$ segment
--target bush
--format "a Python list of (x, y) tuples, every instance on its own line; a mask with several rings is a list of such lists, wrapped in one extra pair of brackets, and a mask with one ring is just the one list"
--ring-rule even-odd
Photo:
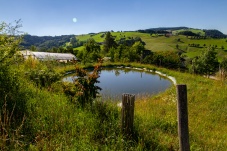
[(32, 69), (28, 72), (27, 73), (27, 77), (28, 75), (29, 79), (36, 83), (37, 86), (46, 87), (50, 87), (52, 83), (56, 82), (56, 81), (60, 80), (61, 76), (62, 77), (60, 73), (58, 73), (53, 70), (49, 69), (43, 70), (36, 69)]

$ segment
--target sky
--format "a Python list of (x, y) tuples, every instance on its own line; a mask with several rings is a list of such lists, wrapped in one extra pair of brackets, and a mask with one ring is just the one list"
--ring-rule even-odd
[(201, 29), (217, 29), (227, 35), (227, 0), (0, 0), (0, 22), (12, 23), (16, 20), (21, 19), (22, 27), (19, 29), (27, 34), (41, 36), (50, 36), (67, 35), (71, 34), (78, 35), (92, 33), (96, 33), (104, 31), (136, 31), (134, 30), (162, 27), (176, 27), (183, 26)]

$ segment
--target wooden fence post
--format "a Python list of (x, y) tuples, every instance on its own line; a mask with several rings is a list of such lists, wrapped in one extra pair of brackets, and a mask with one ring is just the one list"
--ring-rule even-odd
[(122, 131), (123, 135), (128, 136), (126, 137), (131, 137), (133, 133), (133, 129), (134, 113), (135, 95), (127, 94), (123, 94), (122, 97)]
[(179, 141), (180, 151), (190, 151), (189, 138), (188, 120), (188, 116), (187, 99), (187, 89), (186, 85), (177, 85), (177, 101), (178, 99), (177, 105), (178, 123), (178, 131)]

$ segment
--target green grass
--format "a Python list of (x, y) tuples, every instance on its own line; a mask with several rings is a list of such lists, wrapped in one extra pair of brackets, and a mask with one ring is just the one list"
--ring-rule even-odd
[(94, 40), (97, 42), (103, 42), (104, 40), (105, 39), (100, 36), (104, 33), (100, 33), (96, 34), (91, 34), (79, 35), (75, 37), (81, 41), (85, 41), (90, 38), (96, 39)]
[[(212, 80), (204, 77), (176, 71), (169, 70), (162, 68), (158, 68), (154, 66), (132, 63), (125, 64), (123, 63), (113, 63), (115, 64), (105, 63), (104, 66), (130, 66), (151, 69), (155, 69), (176, 78), (178, 84), (186, 84), (188, 92), (188, 102), (189, 124), (190, 146), (192, 150), (225, 150), (227, 146), (226, 140), (227, 136), (224, 132), (227, 131), (227, 97), (226, 93), (227, 89), (227, 85), (221, 81)], [(140, 148), (150, 150), (171, 150), (169, 149), (179, 150), (177, 128), (177, 118), (176, 89), (174, 85), (171, 88), (155, 96), (142, 98), (136, 100), (135, 109), (135, 126), (136, 140), (133, 149)]]
[[(116, 104), (107, 101), (104, 103), (97, 101), (90, 107), (83, 109), (77, 106), (67, 97), (63, 93), (61, 82), (57, 82), (47, 89), (34, 86), (31, 82), (22, 81), (27, 100), (26, 103), (26, 119), (23, 125), (23, 130), (18, 133), (20, 145), (19, 147), (16, 141), (14, 146), (15, 150), (72, 150), (76, 149), (81, 150), (179, 150), (177, 128), (176, 90), (175, 86), (157, 95), (137, 99), (135, 105), (135, 110), (134, 133), (133, 138), (129, 140), (124, 138), (121, 134), (121, 109)], [(227, 87), (226, 82), (212, 80), (204, 77), (156, 67), (156, 66), (133, 63), (104, 63), (103, 66), (128, 66), (141, 68), (154, 69), (162, 72), (176, 78), (178, 84), (186, 84), (188, 92), (189, 133), (190, 137), (190, 144), (191, 150), (225, 150), (227, 147), (227, 136), (225, 132), (227, 131)], [(73, 70), (76, 67), (72, 66), (60, 66), (55, 70), (62, 73)], [(92, 66), (89, 64), (83, 67)]]
[(72, 48), (75, 50), (79, 50), (80, 51), (84, 50), (85, 47), (83, 46), (79, 46), (81, 47)]
[[(227, 44), (226, 39), (189, 39), (185, 36), (180, 36), (182, 35), (176, 36), (167, 37), (163, 36), (150, 36), (152, 35), (146, 33), (132, 32), (111, 32), (112, 35), (115, 36), (115, 39), (118, 40), (121, 38), (129, 39), (129, 38), (133, 37), (133, 38), (137, 37), (141, 37), (142, 40), (146, 43), (145, 48), (149, 50), (156, 51), (178, 51), (178, 50), (175, 45), (179, 45), (179, 49), (184, 51), (186, 56), (190, 58), (192, 58), (199, 55), (203, 50), (210, 46), (217, 46), (216, 49), (218, 56), (219, 60), (222, 60), (223, 56), (227, 56)], [(78, 39), (82, 41), (86, 41), (87, 39), (92, 37), (93, 38), (98, 42), (103, 42), (105, 38), (100, 38), (103, 33), (99, 33), (92, 36), (90, 35), (81, 35), (77, 36)], [(199, 44), (201, 48), (191, 47), (187, 46), (190, 44)], [(201, 32), (203, 35), (203, 31), (195, 29), (189, 29), (196, 33)], [(81, 50), (84, 48), (82, 47), (77, 47), (79, 48), (74, 48), (77, 49)], [(224, 47), (224, 50), (220, 48)], [(180, 39), (180, 41), (177, 40)]]
[[(169, 70), (161, 68), (156, 68), (156, 69), (160, 71), (176, 78), (178, 84), (186, 84), (188, 92), (188, 104), (189, 122), (189, 126), (190, 142), (191, 150), (225, 150), (227, 147), (226, 138), (227, 140), (227, 134), (222, 132), (227, 131), (227, 97), (226, 93), (227, 89), (227, 85), (221, 81), (212, 80), (201, 76), (193, 75), (187, 73), (183, 73)], [(135, 110), (136, 122), (136, 129), (139, 136), (140, 144), (146, 146), (146, 142), (149, 140), (164, 150), (173, 148), (174, 150), (178, 150), (177, 126), (176, 101), (176, 90), (175, 85), (165, 92), (153, 97), (141, 99), (136, 101)], [(154, 68), (153, 66), (144, 65), (138, 64), (130, 64), (131, 66), (135, 66), (143, 68)], [(162, 148), (164, 146), (165, 149)]]

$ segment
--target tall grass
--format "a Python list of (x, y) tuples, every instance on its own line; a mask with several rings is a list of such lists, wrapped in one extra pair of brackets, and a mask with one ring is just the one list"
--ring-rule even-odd
[[(71, 150), (179, 150), (177, 128), (176, 91), (175, 86), (155, 96), (149, 96), (137, 99), (135, 105), (135, 112), (134, 133), (133, 138), (129, 140), (124, 138), (121, 133), (121, 123), (120, 108), (115, 104), (111, 102), (97, 100), (93, 102), (91, 107), (83, 108), (74, 105), (67, 96), (63, 94), (59, 83), (52, 84), (51, 89), (37, 87), (27, 80), (22, 80), (20, 89), (24, 88), (21, 97), (27, 96), (23, 100), (25, 103), (25, 118), (18, 126), (11, 129), (13, 131), (18, 130), (18, 134), (8, 138), (15, 141), (10, 143), (11, 145), (1, 142), (0, 147), (6, 150)], [(129, 64), (119, 63), (106, 63), (102, 66), (127, 66), (145, 68), (160, 71), (176, 78), (178, 84), (187, 84), (188, 92), (189, 131), (191, 150), (225, 150), (227, 147), (227, 136), (225, 132), (227, 131), (227, 97), (226, 93), (227, 87), (226, 83), (205, 78), (204, 77), (170, 70), (153, 66), (134, 63)], [(73, 66), (65, 67), (63, 66), (57, 70), (61, 72), (74, 68)], [(4, 137), (3, 133), (1, 133), (1, 140)], [(7, 118), (10, 117), (8, 113)]]
[[(227, 135), (224, 133), (227, 129), (226, 116), (227, 110), (226, 111), (227, 104), (227, 95), (225, 94), (227, 87), (227, 85), (222, 83), (223, 82), (204, 78), (204, 77), (171, 71), (162, 70), (165, 71), (170, 75), (175, 77), (179, 83), (183, 83), (187, 85), (188, 90), (189, 129), (191, 150), (225, 150), (227, 146), (227, 141), (226, 143)], [(144, 120), (144, 126), (146, 130), (145, 136), (150, 134), (155, 132), (153, 131), (158, 131), (159, 140), (161, 144), (168, 146), (172, 146), (176, 150), (178, 149), (177, 132), (176, 134), (177, 129), (176, 104), (176, 93), (175, 87), (173, 87), (164, 93), (149, 99), (137, 101), (136, 106), (136, 114)], [(149, 128), (156, 124), (158, 120), (157, 127)], [(145, 126), (147, 121), (149, 121), (146, 126)]]

